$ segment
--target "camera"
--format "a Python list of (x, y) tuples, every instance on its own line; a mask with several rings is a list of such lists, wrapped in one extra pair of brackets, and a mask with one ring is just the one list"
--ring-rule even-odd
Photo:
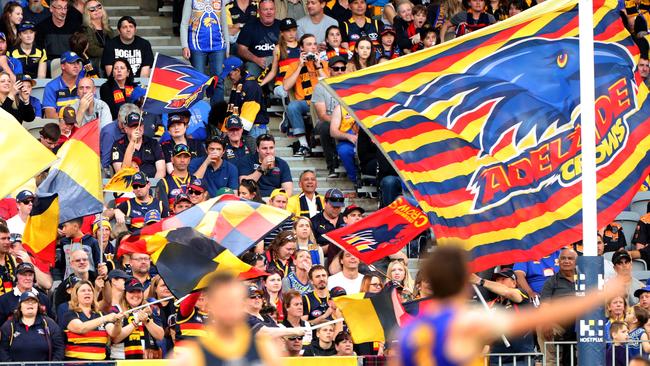
[(314, 53), (310, 52), (308, 54), (307, 52), (306, 58), (305, 56), (306, 61), (315, 61), (316, 59), (316, 55)]

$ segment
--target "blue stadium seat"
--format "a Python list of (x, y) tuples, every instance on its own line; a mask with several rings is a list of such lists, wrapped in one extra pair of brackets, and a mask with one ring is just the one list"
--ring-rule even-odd
[(650, 201), (650, 191), (645, 191), (643, 192), (638, 192), (632, 200), (631, 207), (632, 211), (637, 212), (641, 217), (647, 213), (647, 206)]

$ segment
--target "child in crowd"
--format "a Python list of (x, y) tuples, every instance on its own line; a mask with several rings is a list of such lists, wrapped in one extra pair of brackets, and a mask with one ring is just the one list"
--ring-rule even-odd
[(300, 49), (297, 36), (297, 24), (295, 20), (291, 18), (286, 18), (281, 21), (280, 33), (278, 43), (273, 52), (273, 58), (271, 67), (269, 72), (265, 75), (260, 83), (261, 87), (274, 80), (274, 93), (277, 97), (284, 98), (288, 94), (284, 90), (282, 84), (288, 66), (300, 58)]
[(384, 57), (390, 60), (396, 58), (400, 56), (400, 52), (395, 42), (395, 32), (392, 27), (386, 26), (382, 32), (380, 38), (380, 44), (376, 51), (378, 60)]
[(611, 325), (609, 334), (614, 343), (608, 343), (606, 351), (606, 366), (626, 366), (626, 349), (625, 344), (629, 338), (627, 325), (623, 322), (615, 321)]
[(89, 234), (84, 234), (81, 229), (82, 223), (82, 218), (76, 218), (63, 223), (61, 230), (64, 237), (60, 241), (56, 249), (56, 262), (53, 271), (53, 277), (57, 280), (61, 280), (67, 278), (72, 272), (70, 265), (70, 254), (76, 250), (81, 249), (85, 251), (88, 255), (88, 270), (96, 273), (100, 259), (100, 249), (97, 240)]
[(351, 59), (351, 53), (345, 48), (341, 47), (342, 39), (341, 33), (339, 27), (334, 25), (326, 28), (326, 50), (320, 52), (319, 57), (322, 61), (327, 61), (335, 56), (342, 56), (347, 59)]
[(628, 331), (630, 341), (640, 341), (640, 343), (631, 343), (628, 345), (630, 357), (636, 355), (640, 354), (640, 349), (642, 348), (644, 353), (650, 353), (650, 342), (647, 342), (649, 339), (644, 327), (644, 325), (648, 323), (649, 317), (649, 313), (644, 309), (637, 305), (628, 310), (625, 320), (628, 326), (629, 332)]
[(523, 0), (512, 0), (509, 5), (509, 17), (511, 17), (520, 13), (527, 8), (526, 5)]
[(420, 30), (421, 45), (421, 49), (424, 49), (432, 47), (438, 43), (438, 38), (437, 31), (431, 27), (427, 25)]
[(35, 29), (35, 24), (28, 21), (21, 23), (18, 27), (18, 35), (19, 41), (18, 45), (9, 50), (9, 55), (12, 57), (17, 59), (21, 62), (24, 74), (29, 76), (33, 79), (46, 77), (47, 58), (45, 49), (37, 47), (35, 43), (36, 34)]

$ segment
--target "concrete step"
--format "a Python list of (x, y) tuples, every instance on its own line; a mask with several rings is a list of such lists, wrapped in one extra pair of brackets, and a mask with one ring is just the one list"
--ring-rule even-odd
[(151, 43), (152, 47), (163, 46), (171, 46), (180, 47), (180, 40), (178, 37), (166, 36), (147, 36), (146, 39)]
[(152, 43), (152, 50), (154, 54), (157, 52), (169, 56), (181, 56), (182, 54), (182, 50), (180, 46), (180, 43), (176, 45), (155, 45), (155, 47)]
[[(137, 32), (139, 33), (141, 26), (150, 25), (157, 25), (170, 28), (171, 30), (172, 23), (171, 17), (163, 17), (156, 15), (135, 15), (133, 17), (137, 24)], [(122, 17), (115, 15), (113, 16), (109, 16), (109, 20), (111, 25), (117, 28), (117, 21)], [(168, 33), (164, 33), (171, 35), (171, 31)], [(163, 35), (162, 33), (157, 35)]]

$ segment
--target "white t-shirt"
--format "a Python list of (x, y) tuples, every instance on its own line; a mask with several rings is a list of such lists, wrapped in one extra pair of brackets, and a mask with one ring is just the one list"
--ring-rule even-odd
[(355, 294), (360, 292), (361, 284), (364, 276), (359, 273), (355, 279), (349, 279), (343, 275), (343, 271), (336, 274), (329, 277), (328, 282), (328, 289), (330, 290), (335, 287), (339, 286), (345, 289), (347, 295)]
[(19, 214), (17, 214), (8, 220), (7, 221), (7, 226), (11, 234), (15, 233), (18, 234), (23, 235), (26, 223), (22, 220)]

